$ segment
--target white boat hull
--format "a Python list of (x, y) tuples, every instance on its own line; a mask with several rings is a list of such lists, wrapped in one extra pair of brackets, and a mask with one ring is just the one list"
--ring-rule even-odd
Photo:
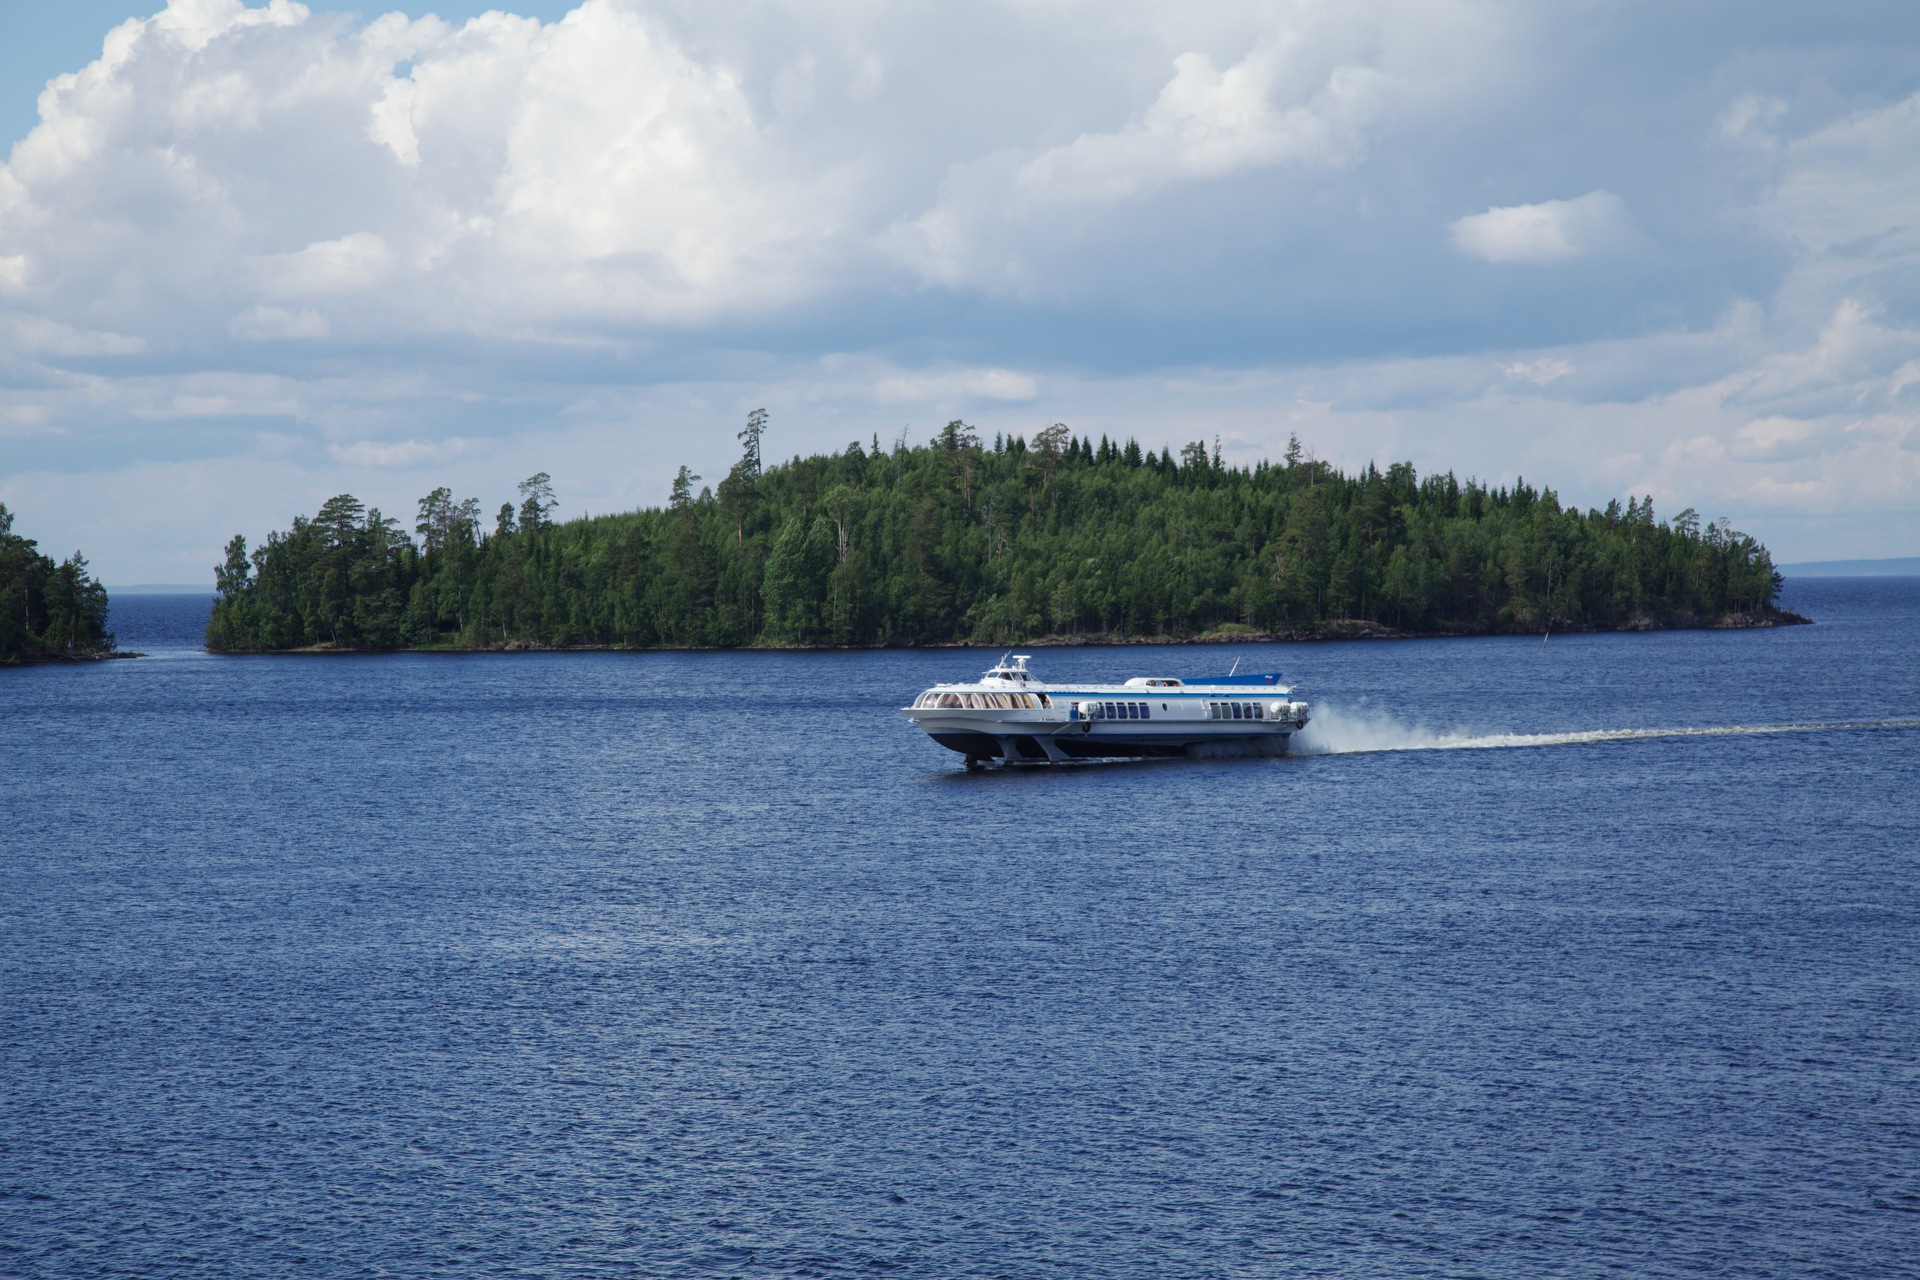
[(1298, 725), (1217, 726), (1207, 725), (1083, 725), (1059, 727), (1022, 720), (950, 715), (915, 719), (921, 728), (938, 744), (972, 758), (1038, 762), (1053, 760), (1156, 756), (1167, 757), (1229, 753), (1230, 747), (1262, 754), (1282, 754)]
[(1220, 683), (1134, 680), (1125, 685), (1054, 688), (1033, 681), (1023, 665), (994, 671), (976, 684), (935, 686), (902, 712), (939, 744), (974, 761), (1001, 760), (1010, 763), (1039, 763), (1081, 759), (1284, 753), (1292, 734), (1305, 727), (1308, 704), (1293, 701), (1285, 687), (1232, 682), (1234, 677), (1219, 677)]

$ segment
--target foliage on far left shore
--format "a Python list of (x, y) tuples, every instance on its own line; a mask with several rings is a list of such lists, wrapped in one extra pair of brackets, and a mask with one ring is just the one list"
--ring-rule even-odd
[(36, 541), (12, 533), (13, 514), (0, 503), (0, 664), (86, 659), (113, 653), (116, 643), (108, 625), (108, 596), (106, 588), (91, 578), (85, 558), (78, 552), (59, 564), (38, 552)]

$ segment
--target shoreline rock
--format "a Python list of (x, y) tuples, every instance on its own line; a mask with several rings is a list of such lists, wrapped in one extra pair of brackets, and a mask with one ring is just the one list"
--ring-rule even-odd
[(75, 664), (123, 659), (144, 658), (145, 653), (117, 650), (78, 654), (51, 653), (19, 658), (0, 659), (0, 667), (20, 667), (57, 664)]
[[(1231, 624), (1192, 636), (1095, 634), (1081, 635), (1048, 635), (1010, 642), (960, 640), (909, 644), (857, 646), (785, 643), (732, 646), (629, 646), (604, 644), (550, 645), (518, 640), (478, 646), (435, 645), (386, 648), (354, 648), (319, 645), (280, 650), (212, 650), (233, 655), (280, 654), (323, 656), (397, 652), (431, 654), (602, 652), (853, 652), (892, 649), (980, 649), (1198, 645), (1248, 643), (1306, 643), (1373, 640), (1450, 639), (1511, 635), (1596, 634), (1682, 630), (1756, 629), (1813, 624), (1812, 619), (1788, 610), (1775, 610), (1764, 614), (1736, 613), (1708, 622), (1687, 615), (1662, 620), (1640, 616), (1616, 627), (1515, 625), (1478, 629), (1408, 631), (1365, 620), (1337, 620), (1268, 632)], [(116, 653), (100, 657), (141, 656)]]

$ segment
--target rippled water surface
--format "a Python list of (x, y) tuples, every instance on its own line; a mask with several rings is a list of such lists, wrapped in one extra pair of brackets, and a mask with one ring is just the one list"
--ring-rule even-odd
[(214, 658), (194, 651), (201, 600), (121, 599), (114, 625), (145, 660), (0, 673), (0, 1276), (76, 1276), (1892, 1276), (1920, 1266), (1920, 580), (1798, 580), (1788, 595), (1820, 625), (1771, 631), (1212, 648), (1039, 651), (1042, 678), (1281, 668), (1318, 710), (1304, 753), (1280, 760), (1144, 762), (966, 773), (896, 712), (919, 688), (987, 666), (983, 652)]

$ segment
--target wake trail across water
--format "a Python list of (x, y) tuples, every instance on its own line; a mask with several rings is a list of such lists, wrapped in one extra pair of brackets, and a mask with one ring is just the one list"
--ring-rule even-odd
[(1540, 747), (1654, 739), (1920, 728), (1920, 718), (1716, 726), (1601, 729), (1531, 734), (1440, 732), (1402, 723), (1382, 714), (1316, 708), (1312, 721), (1293, 739), (1292, 752), (1305, 755), (1359, 754), (1379, 752)]

